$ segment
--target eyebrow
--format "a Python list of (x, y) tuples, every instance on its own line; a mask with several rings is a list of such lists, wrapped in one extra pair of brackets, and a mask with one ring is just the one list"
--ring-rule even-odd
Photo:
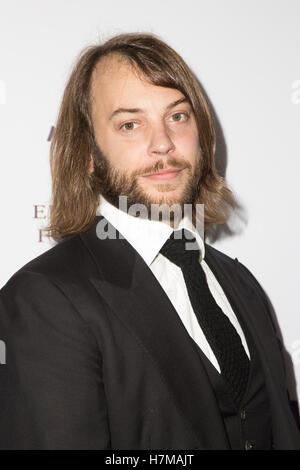
[[(139, 108), (118, 108), (110, 115), (109, 120), (110, 120), (117, 115), (121, 113), (143, 113), (144, 111), (143, 109)], [(183, 97), (171, 103), (166, 107), (166, 111), (168, 111), (179, 104), (184, 103), (189, 103), (188, 99), (185, 97)]]

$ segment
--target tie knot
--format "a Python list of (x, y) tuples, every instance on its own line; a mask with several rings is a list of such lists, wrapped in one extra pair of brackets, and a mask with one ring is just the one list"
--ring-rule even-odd
[(160, 250), (161, 254), (168, 258), (172, 262), (181, 267), (182, 267), (196, 260), (198, 263), (199, 259), (200, 249), (193, 234), (189, 231), (185, 229), (173, 231), (171, 235)]

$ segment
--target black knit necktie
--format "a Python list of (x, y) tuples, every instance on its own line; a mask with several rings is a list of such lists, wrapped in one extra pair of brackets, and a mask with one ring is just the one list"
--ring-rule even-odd
[(239, 405), (245, 391), (248, 379), (250, 362), (241, 341), (240, 337), (235, 328), (216, 302), (208, 286), (205, 273), (199, 261), (200, 251), (198, 245), (195, 246), (196, 242), (191, 232), (184, 230), (176, 230), (169, 238), (160, 251), (166, 257), (181, 268), (185, 281), (192, 307), (196, 315), (203, 332), (215, 355), (219, 363), (222, 375), (227, 382), (232, 394), (235, 403)]

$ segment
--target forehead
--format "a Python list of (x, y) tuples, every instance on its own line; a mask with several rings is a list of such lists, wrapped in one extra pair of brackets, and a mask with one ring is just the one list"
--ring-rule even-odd
[(93, 71), (91, 83), (91, 97), (93, 109), (101, 104), (101, 108), (110, 112), (117, 107), (137, 107), (150, 105), (154, 105), (158, 102), (162, 107), (184, 96), (178, 89), (168, 88), (154, 85), (148, 81), (142, 72), (133, 67), (125, 58), (115, 54), (115, 55), (102, 58)]

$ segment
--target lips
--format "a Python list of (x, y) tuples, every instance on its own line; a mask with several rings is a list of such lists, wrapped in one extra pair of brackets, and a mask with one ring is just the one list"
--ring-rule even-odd
[(166, 169), (159, 172), (143, 175), (146, 176), (151, 176), (155, 175), (164, 174), (172, 172), (176, 172), (181, 171), (181, 169), (177, 170), (179, 169), (175, 169), (169, 168), (171, 169)]
[(154, 173), (143, 175), (143, 177), (153, 180), (158, 180), (165, 179), (169, 180), (170, 179), (174, 179), (178, 176), (179, 176), (183, 169), (184, 168), (179, 169), (169, 168), (156, 173)]

